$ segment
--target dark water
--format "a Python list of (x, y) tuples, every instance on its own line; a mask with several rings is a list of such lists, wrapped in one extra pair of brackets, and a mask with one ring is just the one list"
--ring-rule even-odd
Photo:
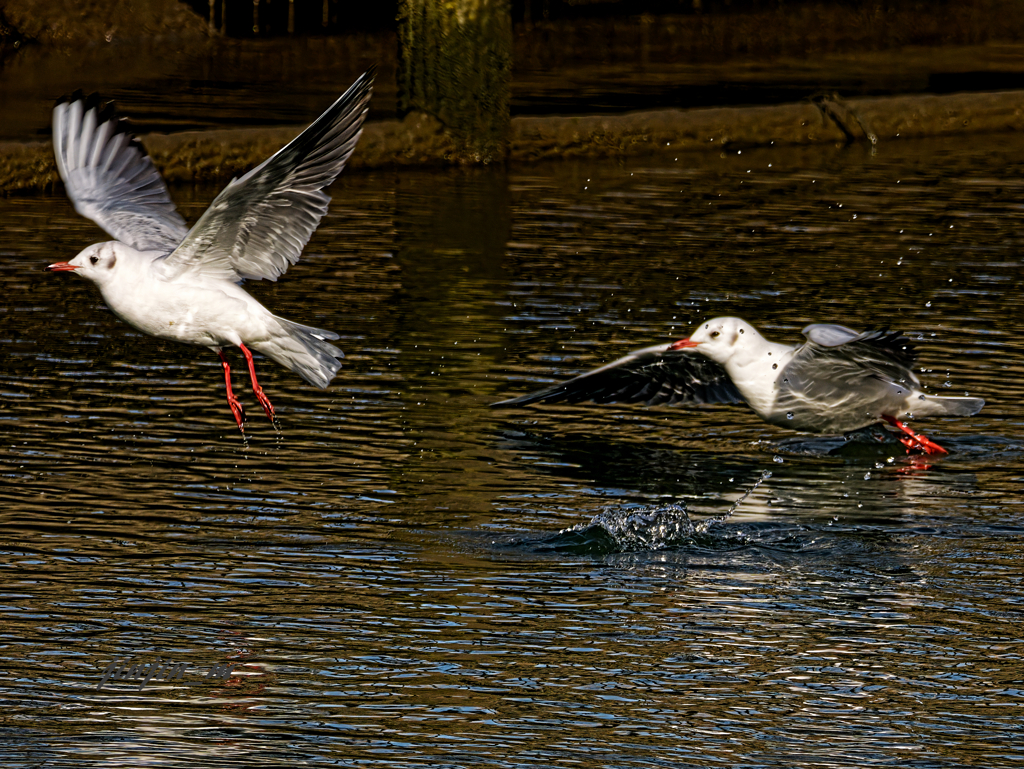
[[(237, 365), (235, 383), (251, 416), (243, 442), (224, 403), (218, 358), (207, 351), (144, 338), (113, 318), (90, 283), (40, 269), (102, 237), (60, 197), (0, 199), (2, 580), (0, 645), (0, 765), (44, 767), (230, 766), (987, 767), (1022, 765), (1024, 457), (1024, 345), (1020, 333), (1024, 203), (1024, 138), (1002, 135), (864, 149), (775, 150), (499, 170), (349, 175), (334, 187), (331, 214), (283, 281), (249, 288), (285, 317), (338, 330), (348, 358), (329, 391), (318, 391), (268, 361), (257, 361), (263, 384), (282, 418), (279, 433), (262, 416)], [(722, 314), (740, 315), (778, 340), (794, 340), (808, 321), (903, 328), (919, 341), (926, 385), (989, 400), (980, 416), (919, 425), (952, 454), (934, 459), (908, 457), (898, 444), (828, 454), (838, 442), (778, 431), (742, 409), (557, 406), (498, 412), (487, 404), (612, 359), (630, 349), (683, 336), (698, 320)], [(173, 190), (192, 222), (216, 191)]]

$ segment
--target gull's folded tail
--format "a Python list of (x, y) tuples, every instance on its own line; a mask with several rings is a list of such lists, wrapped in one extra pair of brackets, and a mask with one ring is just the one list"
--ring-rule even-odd
[(936, 396), (924, 395), (922, 401), (912, 409), (913, 413), (920, 416), (972, 416), (980, 412), (985, 403), (984, 399), (971, 397)]
[(268, 341), (250, 345), (263, 354), (301, 376), (307, 383), (325, 389), (341, 367), (340, 359), (344, 357), (342, 350), (327, 341), (338, 339), (338, 335), (333, 332), (300, 324), (275, 316), (284, 334)]

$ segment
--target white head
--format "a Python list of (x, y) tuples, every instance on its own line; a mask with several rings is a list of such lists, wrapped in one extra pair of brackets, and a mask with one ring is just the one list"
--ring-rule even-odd
[(68, 262), (59, 262), (47, 266), (46, 271), (72, 271), (102, 286), (113, 278), (117, 271), (119, 259), (123, 262), (128, 255), (126, 251), (128, 247), (116, 241), (92, 244), (82, 251), (74, 258)]
[(672, 345), (671, 349), (695, 348), (698, 352), (723, 365), (738, 352), (752, 350), (764, 344), (764, 340), (752, 325), (739, 318), (733, 317), (722, 317), (706, 321), (687, 339), (679, 341)]

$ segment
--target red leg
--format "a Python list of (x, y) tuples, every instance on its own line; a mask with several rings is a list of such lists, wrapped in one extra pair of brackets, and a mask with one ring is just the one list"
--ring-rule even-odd
[(256, 376), (253, 359), (251, 354), (244, 344), (240, 344), (239, 346), (247, 361), (253, 389), (254, 393), (269, 419), (273, 422), (275, 415), (274, 408), (258, 383)]
[(893, 417), (887, 415), (883, 415), (883, 419), (906, 434), (903, 436), (899, 437), (900, 442), (907, 446), (908, 450), (916, 448), (921, 450), (928, 454), (948, 454), (947, 450), (932, 441), (925, 436), (914, 432), (908, 427)]
[(234, 395), (232, 389), (230, 375), (230, 366), (227, 358), (222, 350), (218, 350), (218, 354), (221, 360), (225, 378), (226, 392), (228, 404), (231, 409), (240, 430), (244, 433), (244, 429), (243, 424), (245, 416), (244, 410), (240, 402)]

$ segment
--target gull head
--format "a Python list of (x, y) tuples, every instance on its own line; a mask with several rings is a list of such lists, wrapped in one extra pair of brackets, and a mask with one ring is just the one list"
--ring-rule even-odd
[(83, 250), (74, 258), (67, 262), (60, 262), (48, 265), (45, 269), (49, 271), (71, 271), (101, 285), (112, 280), (115, 274), (118, 261), (120, 243), (112, 241), (92, 245)]
[(675, 350), (692, 348), (709, 358), (723, 365), (738, 352), (757, 346), (762, 340), (757, 331), (746, 321), (735, 317), (722, 317), (706, 321), (687, 339), (681, 340), (671, 345), (670, 349)]

